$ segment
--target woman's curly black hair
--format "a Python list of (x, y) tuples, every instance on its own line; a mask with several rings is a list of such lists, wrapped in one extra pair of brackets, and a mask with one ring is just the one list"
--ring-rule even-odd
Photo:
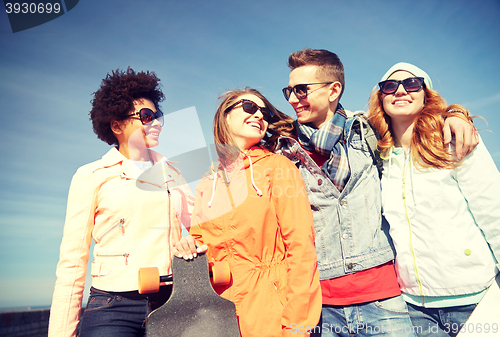
[(119, 70), (113, 71), (104, 78), (99, 89), (93, 94), (94, 96), (91, 102), (92, 108), (89, 114), (93, 125), (93, 130), (99, 138), (110, 145), (119, 144), (110, 126), (111, 121), (116, 120), (120, 120), (134, 109), (133, 101), (142, 98), (149, 99), (158, 110), (159, 102), (163, 101), (165, 97), (163, 93), (160, 89), (160, 80), (154, 72), (136, 72), (128, 66), (126, 71)]

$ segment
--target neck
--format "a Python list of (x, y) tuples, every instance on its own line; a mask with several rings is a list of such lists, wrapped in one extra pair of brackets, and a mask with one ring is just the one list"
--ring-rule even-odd
[(411, 141), (413, 133), (414, 125), (414, 120), (410, 121), (394, 123), (394, 119), (392, 125), (392, 130), (394, 135), (395, 147), (402, 147), (405, 152), (411, 147)]
[(128, 159), (136, 161), (152, 161), (149, 150), (146, 148), (141, 149), (130, 147), (126, 144), (119, 144), (118, 151), (124, 156)]
[(329, 104), (328, 110), (324, 117), (325, 118), (320, 121), (310, 123), (314, 126), (314, 127), (318, 129), (320, 128), (334, 116), (336, 112), (338, 104), (338, 99), (337, 99), (335, 100)]
[(236, 146), (239, 148), (240, 152), (245, 152), (257, 144), (251, 144), (244, 139), (240, 139), (235, 139)]

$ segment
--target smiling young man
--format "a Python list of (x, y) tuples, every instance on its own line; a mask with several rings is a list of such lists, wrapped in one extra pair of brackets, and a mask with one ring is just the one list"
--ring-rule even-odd
[[(401, 295), (393, 264), (394, 252), (388, 233), (388, 226), (381, 214), (381, 191), (379, 175), (371, 144), (376, 144), (376, 138), (367, 121), (361, 115), (349, 118), (339, 102), (344, 88), (344, 68), (337, 55), (326, 50), (304, 49), (290, 55), (288, 62), (290, 69), (289, 86), (283, 89), (283, 93), (296, 112), (295, 133), (294, 137), (281, 137), (276, 152), (285, 155), (298, 166), (306, 186), (314, 217), (315, 241), (323, 300), (322, 319), (311, 335), (334, 336), (366, 336), (373, 335), (396, 336), (414, 336), (413, 330), (406, 305)], [(457, 142), (465, 136), (467, 145), (474, 134), (473, 128), (458, 118), (454, 118), (457, 125)]]

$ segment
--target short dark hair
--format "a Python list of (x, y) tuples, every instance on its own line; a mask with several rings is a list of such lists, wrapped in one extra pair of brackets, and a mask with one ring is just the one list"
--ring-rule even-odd
[(288, 61), (288, 67), (292, 70), (299, 67), (309, 65), (314, 65), (319, 67), (317, 75), (323, 81), (338, 81), (342, 84), (342, 89), (338, 99), (342, 96), (345, 86), (344, 67), (337, 54), (323, 49), (314, 49), (306, 48), (304, 49), (290, 54)]
[(118, 69), (107, 74), (103, 80), (99, 89), (93, 93), (93, 99), (91, 100), (92, 108), (89, 114), (91, 119), (94, 131), (99, 138), (110, 145), (114, 144), (118, 145), (118, 141), (111, 128), (110, 123), (114, 120), (120, 120), (134, 109), (133, 101), (143, 98), (150, 100), (159, 110), (159, 102), (163, 101), (165, 97), (160, 88), (160, 80), (154, 72), (135, 72), (132, 68), (128, 67), (126, 71)]

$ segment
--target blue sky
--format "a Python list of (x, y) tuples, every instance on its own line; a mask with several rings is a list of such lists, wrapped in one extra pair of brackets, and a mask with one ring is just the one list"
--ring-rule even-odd
[(2, 164), (0, 176), (0, 307), (50, 305), (65, 214), (66, 200), (71, 177), (79, 166), (100, 158), (110, 147), (94, 136), (88, 116), (91, 94), (98, 89), (102, 78), (113, 69), (131, 67), (136, 70), (153, 70), (161, 80), (166, 97), (161, 110), (172, 115), (166, 119), (170, 127), (163, 130), (161, 152), (171, 156), (212, 143), (211, 123), (220, 95), (226, 90), (248, 86), (257, 88), (281, 110), (293, 116), (293, 111), (280, 92), (288, 82), (287, 58), (290, 53), (306, 47), (327, 49), (338, 54), (345, 66), (346, 86), (341, 103), (348, 110), (365, 110), (370, 91), (389, 67), (400, 61), (413, 63), (427, 71), (436, 89), (450, 103), (461, 103), (474, 114), (483, 116), (488, 122), (477, 120), (476, 125), (496, 164), (500, 168), (500, 20), (500, 4), (499, 0), (467, 1), (384, 1), (380, 0), (326, 1), (186, 1), (84, 0), (65, 15), (43, 25), (13, 34), (5, 12), (0, 13), (0, 100), (2, 107), (0, 134)]

